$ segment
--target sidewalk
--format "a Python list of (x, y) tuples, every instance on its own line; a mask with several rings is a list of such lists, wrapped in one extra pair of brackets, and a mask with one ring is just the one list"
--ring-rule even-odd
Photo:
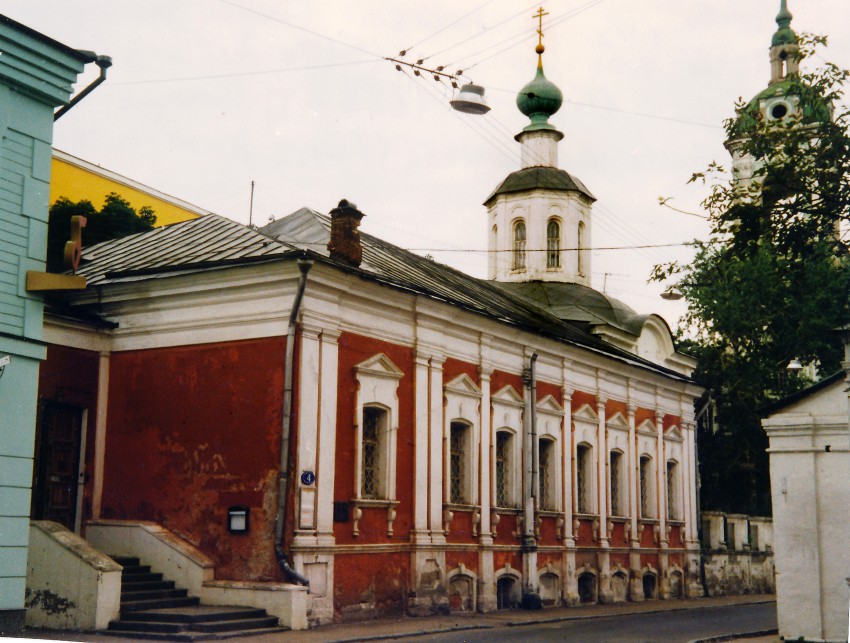
[[(423, 617), (395, 617), (372, 620), (364, 622), (327, 625), (311, 630), (245, 638), (239, 640), (275, 643), (349, 643), (364, 641), (390, 640), (405, 636), (422, 636), (438, 633), (594, 618), (636, 613), (669, 612), (727, 605), (775, 602), (774, 595), (748, 595), (668, 601), (654, 600), (640, 603), (619, 603), (615, 604), (548, 608), (537, 611), (513, 610), (478, 614)], [(42, 630), (29, 630), (23, 635), (29, 639), (119, 643), (123, 639), (94, 633), (79, 633)], [(741, 640), (750, 643), (772, 643), (779, 640), (776, 635), (745, 639), (746, 632), (730, 632), (728, 640)]]

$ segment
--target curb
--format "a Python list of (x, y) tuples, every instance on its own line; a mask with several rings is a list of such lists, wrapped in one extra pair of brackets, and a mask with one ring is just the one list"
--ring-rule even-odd
[(771, 629), (744, 633), (732, 634), (690, 641), (687, 643), (722, 643), (735, 640), (767, 636), (778, 635), (778, 629)]
[(337, 639), (332, 643), (357, 643), (370, 641), (393, 640), (410, 637), (427, 636), (431, 635), (464, 631), (493, 629), (495, 625), (472, 625), (468, 626), (455, 626), (430, 630), (418, 630), (418, 631), (361, 637), (341, 639)]
[[(403, 638), (425, 636), (475, 630), (485, 630), (500, 627), (518, 627), (551, 624), (560, 622), (575, 621), (609, 618), (616, 618), (620, 616), (677, 612), (689, 611), (696, 609), (709, 609), (717, 606), (711, 605), (693, 605), (688, 607), (664, 608), (644, 610), (626, 611), (604, 614), (570, 615), (556, 617), (526, 620), (508, 621), (492, 624), (459, 625), (455, 626), (405, 632), (349, 638), (334, 639), (333, 643), (356, 643), (370, 641), (395, 640)], [(717, 637), (693, 640), (687, 643), (720, 643), (736, 639), (777, 634), (778, 629), (754, 632), (722, 635)], [(745, 603), (749, 605), (766, 604), (774, 601), (767, 599)]]

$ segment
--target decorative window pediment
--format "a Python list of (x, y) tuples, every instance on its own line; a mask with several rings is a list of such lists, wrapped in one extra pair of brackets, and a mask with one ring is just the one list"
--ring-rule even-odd
[(538, 413), (547, 413), (552, 415), (563, 416), (564, 412), (562, 407), (552, 395), (548, 395), (537, 403), (537, 409)]
[(598, 424), (599, 417), (589, 404), (583, 404), (573, 415), (574, 422), (582, 422), (594, 424)]
[(628, 420), (624, 417), (622, 413), (617, 412), (609, 418), (608, 418), (606, 422), (606, 426), (610, 429), (615, 429), (629, 431), (629, 425)]
[(481, 390), (473, 380), (468, 375), (464, 373), (445, 385), (445, 392), (468, 397), (481, 398)]
[(664, 437), (669, 440), (682, 442), (684, 438), (679, 427), (674, 425), (666, 430)]
[(380, 353), (355, 366), (356, 371), (360, 374), (368, 375), (376, 377), (382, 377), (394, 379), (399, 379), (403, 376), (403, 372), (384, 354)]
[(655, 423), (651, 420), (648, 419), (643, 422), (637, 427), (637, 434), (656, 436), (657, 434), (657, 429)]
[(524, 405), (524, 398), (518, 393), (514, 387), (510, 385), (506, 385), (498, 391), (490, 396), (493, 404), (498, 403), (510, 406), (522, 408)]

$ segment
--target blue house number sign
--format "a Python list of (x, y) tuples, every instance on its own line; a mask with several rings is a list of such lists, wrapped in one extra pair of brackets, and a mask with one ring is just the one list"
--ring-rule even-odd
[(315, 481), (316, 477), (314, 472), (310, 471), (303, 471), (301, 475), (301, 480), (302, 484), (307, 485), (312, 485)]

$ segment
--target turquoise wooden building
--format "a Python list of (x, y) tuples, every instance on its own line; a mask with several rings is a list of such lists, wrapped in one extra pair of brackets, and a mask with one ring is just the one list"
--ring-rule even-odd
[(25, 587), (39, 362), (45, 358), (46, 349), (41, 340), (43, 308), (42, 295), (27, 290), (27, 273), (38, 274), (45, 270), (48, 204), (54, 112), (57, 107), (68, 103), (78, 76), (86, 64), (95, 60), (93, 53), (72, 49), (0, 14), (0, 195), (0, 373), (0, 635), (20, 629), (24, 620)]

